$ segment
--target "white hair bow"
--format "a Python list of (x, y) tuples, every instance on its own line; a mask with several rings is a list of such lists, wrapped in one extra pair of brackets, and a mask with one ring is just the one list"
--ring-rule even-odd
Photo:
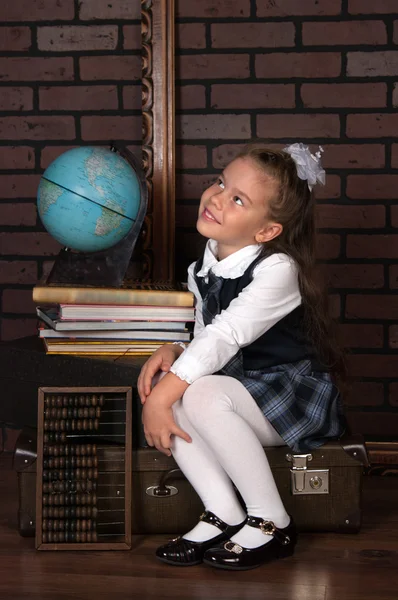
[(307, 180), (310, 192), (314, 186), (318, 182), (325, 186), (325, 171), (322, 167), (320, 161), (322, 151), (323, 153), (323, 148), (319, 145), (319, 151), (314, 154), (310, 152), (309, 147), (301, 143), (295, 143), (284, 148), (283, 151), (291, 155), (296, 165), (298, 177), (303, 180)]

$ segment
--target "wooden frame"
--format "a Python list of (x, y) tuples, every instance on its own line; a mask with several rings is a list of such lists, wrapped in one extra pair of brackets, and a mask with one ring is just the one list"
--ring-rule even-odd
[[(131, 550), (131, 511), (132, 493), (131, 489), (132, 455), (132, 387), (43, 387), (38, 389), (38, 423), (36, 485), (36, 549), (41, 550)], [(43, 472), (44, 442), (45, 400), (49, 394), (55, 395), (80, 394), (125, 394), (124, 451), (124, 528), (123, 541), (112, 542), (68, 543), (63, 542), (53, 543), (43, 542)]]
[(144, 278), (174, 282), (175, 258), (175, 169), (174, 165), (175, 155), (174, 113), (175, 103), (174, 80), (174, 0), (141, 0), (143, 68), (142, 87), (143, 147), (143, 167), (148, 189), (148, 208), (145, 224), (143, 247), (143, 262)]

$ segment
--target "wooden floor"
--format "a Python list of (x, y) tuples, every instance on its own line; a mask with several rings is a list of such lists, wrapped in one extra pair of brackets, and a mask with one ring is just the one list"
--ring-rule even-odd
[(0, 457), (0, 599), (65, 600), (115, 600), (138, 599), (253, 600), (258, 599), (281, 600), (398, 600), (398, 478), (366, 477), (364, 521), (362, 531), (355, 535), (321, 534), (301, 534), (294, 557), (241, 573), (220, 571), (202, 565), (188, 568), (169, 567), (154, 559), (154, 549), (165, 540), (165, 536), (135, 536), (133, 548), (130, 552), (37, 552), (34, 547), (34, 540), (20, 537), (16, 528), (17, 498), (16, 474), (11, 470), (10, 459)]

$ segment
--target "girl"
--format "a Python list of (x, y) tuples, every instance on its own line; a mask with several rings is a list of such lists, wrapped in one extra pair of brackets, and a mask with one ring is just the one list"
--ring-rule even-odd
[[(257, 567), (266, 561), (292, 555), (296, 541), (296, 529), (280, 498), (263, 447), (285, 445), (296, 451), (308, 451), (343, 433), (344, 427), (339, 393), (330, 376), (342, 367), (341, 356), (329, 333), (327, 307), (314, 275), (314, 206), (311, 190), (316, 182), (324, 183), (325, 173), (320, 164), (320, 152), (314, 157), (303, 144), (294, 144), (279, 152), (257, 146), (249, 147), (230, 163), (216, 182), (202, 194), (196, 229), (208, 239), (203, 257), (188, 268), (188, 287), (196, 297), (196, 318), (193, 341), (185, 350), (179, 345), (165, 345), (154, 353), (141, 369), (137, 388), (143, 405), (143, 425), (148, 444), (173, 457), (202, 500), (205, 510), (193, 530), (157, 549), (156, 556), (168, 564), (187, 566), (204, 562), (214, 567), (239, 570)], [(155, 385), (153, 378), (158, 371), (164, 374)], [(244, 509), (236, 494), (234, 485), (243, 499)]]

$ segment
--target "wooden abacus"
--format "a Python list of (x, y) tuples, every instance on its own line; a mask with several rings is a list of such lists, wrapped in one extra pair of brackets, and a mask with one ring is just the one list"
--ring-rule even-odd
[(38, 435), (36, 501), (36, 548), (40, 550), (96, 550), (131, 549), (131, 467), (132, 445), (132, 393), (130, 387), (72, 388), (46, 388), (39, 388), (38, 403)]

